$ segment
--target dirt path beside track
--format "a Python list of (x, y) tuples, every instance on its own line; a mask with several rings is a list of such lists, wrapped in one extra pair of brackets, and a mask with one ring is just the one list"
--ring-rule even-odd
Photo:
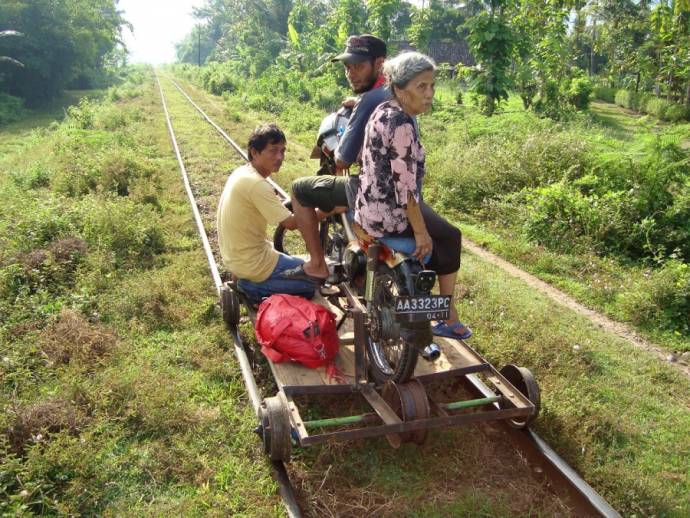
[(637, 347), (653, 354), (662, 361), (671, 365), (683, 372), (686, 376), (690, 377), (690, 366), (674, 361), (669, 361), (670, 354), (637, 334), (631, 327), (623, 323), (614, 321), (603, 315), (584, 306), (565, 293), (492, 253), (473, 242), (463, 237), (463, 248), (502, 269), (511, 275), (520, 279), (558, 303), (589, 319), (592, 323), (610, 333), (619, 336)]

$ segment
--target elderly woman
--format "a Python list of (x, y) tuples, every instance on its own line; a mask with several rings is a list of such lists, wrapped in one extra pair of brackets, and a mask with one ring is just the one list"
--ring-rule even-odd
[[(383, 71), (394, 98), (380, 104), (371, 115), (366, 128), (362, 156), (362, 168), (355, 203), (355, 221), (369, 234), (399, 251), (411, 253), (420, 260), (428, 259), (428, 266), (437, 272), (441, 295), (453, 295), (458, 270), (460, 266), (461, 232), (438, 215), (422, 201), (422, 180), (424, 176), (425, 153), (419, 138), (415, 116), (428, 111), (432, 103), (435, 85), (435, 64), (431, 58), (416, 52), (406, 52), (384, 63)], [(455, 305), (451, 304), (450, 319), (438, 322), (432, 329), (435, 335), (463, 339), (471, 337), (472, 331), (459, 321)], [(406, 250), (392, 243), (391, 238), (402, 238), (411, 245), (413, 236), (415, 245)]]

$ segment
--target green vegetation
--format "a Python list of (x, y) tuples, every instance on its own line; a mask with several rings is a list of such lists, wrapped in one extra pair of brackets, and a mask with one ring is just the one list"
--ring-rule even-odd
[(4, 125), (21, 119), (24, 116), (23, 99), (16, 97), (0, 92), (0, 125)]
[(598, 90), (597, 97), (608, 102), (613, 102), (622, 107), (642, 113), (652, 115), (661, 120), (673, 122), (677, 122), (683, 119), (690, 119), (690, 113), (687, 107), (676, 103), (647, 94), (642, 94), (627, 90), (622, 89), (615, 92), (612, 100), (610, 90)]
[(690, 273), (687, 266), (690, 237), (688, 203), (690, 162), (675, 132), (661, 129), (651, 137), (643, 126), (632, 133), (612, 132), (597, 119), (596, 111), (563, 126), (519, 110), (488, 119), (469, 109), (459, 110), (451, 104), (452, 90), (440, 94), (439, 109), (427, 120), (425, 144), (428, 150), (429, 198), (448, 210), (494, 234), (494, 239), (476, 232), (472, 235), (481, 242), (488, 242), (512, 261), (575, 294), (587, 304), (604, 309), (615, 318), (634, 323), (671, 348), (690, 349)]
[[(106, 86), (112, 79), (113, 67), (124, 62), (125, 54), (120, 42), (120, 31), (125, 22), (117, 8), (117, 0), (5, 0), (0, 4), (1, 36), (9, 29), (20, 34), (0, 39), (0, 92), (24, 99), (28, 104), (35, 105), (53, 99), (65, 88), (90, 88)], [(0, 124), (4, 124), (3, 115), (9, 100), (0, 95)]]
[(66, 121), (12, 137), (13, 148), (0, 159), (0, 507), (1, 515), (196, 515), (271, 516), (281, 514), (277, 490), (251, 429), (254, 422), (219, 314), (176, 164), (173, 160), (156, 89), (149, 72), (134, 70), (130, 81), (106, 93), (104, 102), (84, 101), (69, 109)]
[[(0, 515), (192, 515), (275, 516), (283, 511), (265, 459), (251, 430), (255, 424), (223, 325), (173, 158), (150, 70), (132, 68), (120, 84), (105, 91), (55, 97), (66, 87), (104, 84), (123, 57), (116, 44), (123, 21), (113, 1), (8, 1), (0, 10), (0, 125), (0, 278)], [(329, 62), (350, 34), (371, 31), (391, 41), (408, 39), (425, 51), (435, 42), (467, 38), (477, 63), (454, 69), (444, 64), (433, 113), (419, 118), (428, 159), (425, 198), (461, 226), (464, 234), (614, 318), (629, 322), (667, 349), (690, 350), (690, 165), (687, 116), (690, 97), (688, 1), (525, 2), (433, 0), (420, 7), (398, 0), (213, 2), (196, 10), (200, 24), (178, 47), (181, 60), (195, 64), (200, 52), (206, 67), (179, 65), (173, 72), (221, 98), (194, 92), (241, 144), (257, 121), (276, 120), (289, 133), (289, 159), (275, 179), (283, 185), (316, 169), (308, 157), (320, 119), (349, 93), (339, 65)], [(685, 516), (689, 505), (687, 379), (664, 364), (540, 297), (520, 283), (466, 253), (458, 289), (459, 312), (475, 331), (474, 345), (496, 365), (513, 362), (534, 370), (545, 399), (537, 430), (624, 515)], [(498, 444), (490, 426), (431, 433), (427, 446), (390, 451), (382, 440), (298, 450), (291, 474), (314, 513), (404, 515), (554, 516), (565, 512), (518, 459), (503, 465), (509, 449)], [(227, 173), (238, 161), (176, 92), (169, 97), (181, 145), (208, 228), (213, 228), (213, 210)], [(30, 114), (22, 105), (52, 97), (51, 110)], [(590, 101), (592, 96), (623, 107)]]
[(288, 3), (272, 0), (259, 3), (240, 2), (229, 8), (226, 2), (209, 1), (194, 11), (200, 23), (177, 47), (179, 61), (189, 63), (226, 64), (241, 76), (250, 76), (254, 79), (297, 71), (311, 77), (334, 76), (328, 59), (341, 49), (348, 35), (369, 32), (392, 42), (408, 41), (424, 52), (440, 44), (456, 45), (464, 40), (471, 54), (463, 50), (459, 62), (452, 63), (459, 75), (471, 79), (470, 85), (484, 114), (491, 115), (511, 90), (519, 94), (525, 107), (552, 119), (570, 119), (574, 111), (586, 109), (593, 88), (611, 103), (617, 89), (629, 93), (629, 97), (646, 100), (640, 110), (673, 120), (687, 119), (690, 102), (690, 4), (683, 0), (665, 0), (651, 3), (628, 0), (613, 0), (593, 2), (557, 2), (497, 0), (474, 0), (460, 3), (448, 0), (432, 0), (419, 5), (400, 0), (371, 0), (365, 3), (349, 0), (296, 0)]
[[(1, 167), (0, 351), (2, 378), (0, 498), (5, 513), (191, 515), (195, 514), (272, 515), (281, 513), (277, 492), (251, 428), (255, 425), (218, 311), (162, 120), (155, 85), (138, 70), (129, 82), (105, 93), (103, 102), (85, 101), (70, 109), (67, 121), (14, 138), (16, 150), (5, 154)], [(685, 471), (688, 381), (625, 343), (607, 336), (468, 254), (464, 261), (459, 295), (461, 315), (475, 327), (477, 347), (497, 366), (511, 361), (532, 368), (543, 389), (545, 406), (537, 430), (623, 514), (681, 516), (688, 506), (689, 482)], [(291, 475), (307, 492), (311, 509), (340, 509), (343, 513), (378, 509), (386, 516), (479, 513), (502, 516), (563, 514), (561, 509), (518, 462), (502, 466), (489, 462), (498, 449), (490, 428), (469, 427), (431, 434), (426, 447), (391, 451), (382, 440), (321, 447), (297, 452)], [(446, 204), (465, 200), (459, 196), (443, 199), (434, 187), (448, 163), (434, 149), (463, 142), (468, 149), (496, 135), (494, 155), (512, 128), (528, 127), (536, 135), (533, 146), (519, 140), (514, 153), (533, 152), (522, 161), (555, 182), (574, 155), (583, 164), (590, 140), (570, 150), (578, 131), (590, 130), (592, 143), (624, 146), (587, 117), (567, 127), (523, 112), (518, 98), (509, 101), (510, 112), (488, 118), (455, 103), (456, 89), (442, 89), (435, 113), (420, 120), (429, 156), (428, 198)], [(255, 87), (249, 91), (242, 89), (219, 100), (195, 90), (205, 108), (241, 142), (258, 120), (276, 119), (289, 130), (289, 159), (276, 179), (283, 185), (315, 167), (307, 158), (323, 109), (284, 96), (268, 112), (256, 113), (247, 105), (268, 93)], [(178, 134), (202, 207), (212, 207), (236, 158), (174, 90), (168, 88)], [(481, 202), (472, 216), (482, 227), (462, 226), (466, 234), (517, 249), (532, 263), (566, 276), (587, 256), (595, 263), (585, 273), (625, 272), (613, 258), (555, 253), (515, 238), (490, 240), (491, 220), (484, 220)], [(532, 498), (518, 498), (510, 488), (517, 474), (530, 487), (520, 495), (541, 495), (537, 510)], [(453, 452), (439, 471), (439, 452)], [(211, 228), (213, 209), (203, 211)], [(487, 479), (495, 484), (486, 496)]]
[[(659, 127), (650, 135), (653, 121), (635, 121), (626, 115), (605, 110), (600, 105), (564, 125), (525, 110), (514, 96), (500, 114), (486, 118), (477, 108), (456, 104), (460, 86), (452, 80), (440, 85), (432, 115), (420, 118), (427, 155), (427, 198), (446, 213), (461, 216), (465, 222), (478, 225), (472, 236), (523, 267), (619, 320), (630, 322), (665, 347), (690, 351), (690, 271), (686, 265), (690, 252), (690, 205), (690, 159), (684, 146), (682, 126)], [(263, 75), (257, 82), (232, 75), (228, 67), (223, 69), (238, 90), (223, 94), (229, 114), (262, 109), (265, 120), (280, 119), (293, 139), (309, 147), (325, 109), (334, 109), (347, 92), (326, 77), (310, 82), (296, 76)], [(222, 65), (207, 69), (180, 65), (175, 72), (212, 90), (212, 80)], [(310, 172), (301, 169), (296, 176)]]
[[(577, 258), (574, 268), (543, 269), (513, 253), (509, 257), (618, 319), (627, 320), (671, 349), (690, 349), (690, 274), (687, 268), (690, 238), (688, 141), (683, 126), (655, 127), (654, 120), (680, 122), (690, 114), (690, 64), (687, 51), (690, 40), (690, 13), (687, 2), (632, 2), (628, 0), (588, 3), (474, 1), (461, 4), (438, 0), (419, 7), (395, 0), (362, 3), (342, 0), (334, 2), (296, 1), (290, 5), (266, 1), (269, 16), (255, 5), (242, 10), (227, 10), (222, 3), (208, 2), (196, 11), (207, 46), (206, 68), (179, 67), (176, 72), (226, 99), (229, 111), (258, 110), (285, 121), (286, 129), (308, 146), (323, 111), (335, 108), (348, 91), (339, 67), (328, 61), (350, 34), (370, 31), (391, 40), (407, 38), (425, 51), (435, 42), (465, 39), (472, 54), (463, 65), (441, 67), (444, 84), (432, 115), (422, 118), (430, 166), (429, 197), (445, 211), (456, 214), (522, 249)], [(634, 121), (599, 105), (589, 110), (592, 95), (651, 116)], [(179, 46), (179, 59), (191, 62), (192, 35)], [(605, 279), (606, 294), (587, 289), (593, 277)], [(616, 267), (589, 268), (602, 262)], [(510, 92), (520, 97), (520, 107)]]

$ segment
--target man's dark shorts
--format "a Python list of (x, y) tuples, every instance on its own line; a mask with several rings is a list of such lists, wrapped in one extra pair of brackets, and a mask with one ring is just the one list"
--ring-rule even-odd
[(344, 176), (318, 175), (318, 176), (303, 177), (294, 181), (292, 185), (292, 191), (293, 195), (302, 206), (313, 208), (318, 208), (325, 212), (330, 212), (336, 207), (348, 207), (347, 191), (348, 177)]

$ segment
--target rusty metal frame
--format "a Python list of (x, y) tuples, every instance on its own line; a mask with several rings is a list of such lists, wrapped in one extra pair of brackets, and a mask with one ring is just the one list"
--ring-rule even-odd
[[(291, 423), (297, 434), (299, 446), (304, 446), (331, 441), (340, 441), (454, 426), (487, 421), (505, 420), (517, 417), (529, 417), (535, 410), (531, 402), (502, 376), (499, 372), (468, 344), (460, 340), (462, 352), (466, 359), (477, 363), (462, 367), (418, 376), (414, 378), (425, 384), (436, 381), (482, 374), (489, 380), (503, 397), (502, 401), (513, 408), (497, 408), (493, 405), (493, 410), (468, 413), (454, 413), (446, 411), (439, 403), (430, 399), (430, 405), (437, 417), (403, 422), (375, 389), (374, 384), (367, 378), (366, 351), (366, 330), (365, 325), (366, 309), (358, 297), (347, 284), (341, 284), (339, 297), (346, 297), (348, 305), (345, 309), (345, 316), (353, 318), (354, 330), (355, 375), (353, 383), (333, 385), (284, 385), (279, 388), (287, 398)], [(373, 412), (365, 421), (368, 426), (310, 435), (305, 426), (294, 396), (349, 396), (360, 393)], [(240, 291), (240, 298), (247, 308), (250, 319), (255, 320), (256, 313)], [(268, 362), (275, 378), (272, 362)]]
[(420, 420), (349, 430), (345, 430), (310, 436), (301, 441), (301, 445), (309, 445), (331, 441), (350, 440), (372, 437), (397, 433), (402, 433), (425, 429), (432, 429), (448, 427), (464, 424), (501, 420), (526, 416), (526, 409), (517, 409), (497, 410), (479, 413), (470, 413), (444, 416)]

